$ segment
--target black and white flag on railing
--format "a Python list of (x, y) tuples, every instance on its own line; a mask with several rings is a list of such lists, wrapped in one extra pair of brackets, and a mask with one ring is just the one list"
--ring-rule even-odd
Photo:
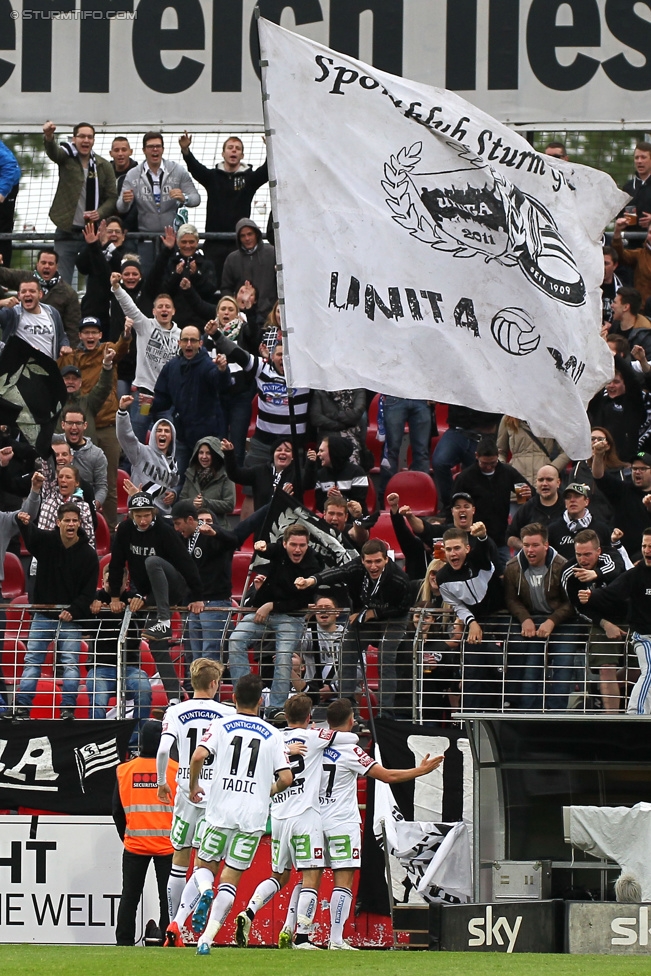
[[(384, 845), (383, 828), (389, 850), (394, 898), (399, 891), (398, 900), (404, 902), (413, 901), (409, 894), (415, 893), (428, 903), (443, 901), (454, 903), (470, 901), (472, 894), (472, 877), (470, 843), (467, 825), (463, 820), (453, 823), (436, 823), (429, 821), (406, 821), (398, 807), (389, 785), (378, 780), (375, 783), (375, 800), (373, 830), (380, 846)], [(380, 748), (376, 746), (375, 756), (381, 763)]]
[(323, 391), (361, 387), (400, 397), (431, 399), (526, 419), (537, 436), (555, 437), (571, 458), (590, 457), (589, 425), (583, 406), (612, 377), (613, 357), (601, 336), (602, 230), (628, 200), (607, 173), (540, 154), (519, 134), (453, 93), (389, 74), (259, 18), (262, 78), (286, 371), (290, 383)]

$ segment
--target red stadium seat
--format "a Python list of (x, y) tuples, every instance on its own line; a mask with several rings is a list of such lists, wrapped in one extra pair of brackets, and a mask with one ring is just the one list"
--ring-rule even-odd
[(419, 471), (403, 471), (392, 476), (385, 489), (385, 499), (390, 494), (396, 492), (400, 497), (400, 505), (409, 505), (415, 515), (426, 517), (434, 514), (437, 509), (438, 500), (436, 488), (430, 475)]
[(387, 545), (389, 549), (394, 551), (396, 560), (404, 557), (397, 539), (395, 533), (389, 512), (381, 512), (377, 522), (371, 529), (371, 537), (381, 538)]
[(384, 446), (383, 442), (377, 441), (377, 422), (380, 394), (376, 394), (369, 405), (366, 438), (366, 447), (373, 454), (375, 465), (372, 470), (373, 474), (379, 472)]
[(233, 556), (232, 567), (232, 597), (239, 603), (242, 597), (249, 569), (252, 554), (249, 552), (236, 551)]
[(2, 585), (2, 593), (3, 599), (9, 601), (14, 599), (25, 591), (25, 576), (21, 561), (14, 553), (7, 552), (4, 561), (4, 579)]
[(236, 495), (235, 506), (233, 510), (232, 514), (236, 515), (240, 514), (244, 498), (243, 486), (236, 483), (235, 485)]
[(377, 498), (375, 488), (373, 481), (369, 478), (368, 483), (368, 488), (367, 492), (366, 501), (367, 511), (370, 513), (374, 512), (377, 506)]
[(97, 555), (101, 558), (110, 552), (111, 543), (109, 527), (104, 517), (101, 513), (97, 513), (97, 523), (95, 535), (95, 539)]
[(102, 557), (99, 562), (98, 583), (98, 589), (101, 589), (103, 584), (103, 576), (104, 568), (109, 564), (112, 554), (108, 553)]

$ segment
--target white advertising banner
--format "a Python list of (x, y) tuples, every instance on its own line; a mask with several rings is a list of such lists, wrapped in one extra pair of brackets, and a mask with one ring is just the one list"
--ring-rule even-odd
[[(279, 0), (256, 0), (262, 15), (348, 56), (366, 60), (380, 70), (458, 92), (498, 120), (531, 128), (644, 127), (648, 125), (648, 98), (651, 85), (651, 16), (648, 3), (619, 0)], [(249, 128), (261, 125), (258, 52), (252, 0), (0, 0), (0, 127), (36, 128), (50, 115), (66, 126), (85, 119), (101, 126), (140, 130), (154, 127)]]
[(573, 459), (590, 455), (589, 427), (583, 407), (612, 374), (612, 355), (601, 338), (602, 231), (628, 199), (605, 173), (538, 155), (524, 139), (455, 94), (387, 74), (260, 19), (266, 123), (281, 296), (285, 301), (286, 367), (293, 385), (329, 390), (362, 386), (396, 396), (438, 400), (511, 415), (528, 421), (537, 436), (553, 436)]
[[(0, 943), (21, 943), (103, 945), (115, 943), (115, 929), (121, 889), (121, 863), (123, 847), (112, 819), (108, 817), (42, 816), (0, 816)], [(136, 940), (140, 937), (144, 919), (159, 918), (158, 898), (153, 870), (150, 866), (136, 926)]]

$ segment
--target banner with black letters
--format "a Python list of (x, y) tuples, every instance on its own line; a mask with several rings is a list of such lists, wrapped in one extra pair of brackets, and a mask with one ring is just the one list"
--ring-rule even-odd
[[(644, 3), (631, 0), (502, 0), (489, 3), (476, 0), (292, 0), (170, 0), (155, 2), (88, 0), (4, 0), (0, 4), (0, 75), (5, 131), (40, 130), (47, 112), (60, 124), (72, 125), (82, 119), (126, 131), (145, 131), (164, 123), (168, 128), (260, 127), (259, 56), (255, 34), (255, 11), (347, 55), (368, 59), (380, 70), (460, 92), (480, 108), (506, 123), (554, 131), (568, 127), (646, 130), (651, 79), (651, 35)], [(344, 145), (332, 147), (346, 167), (351, 157)]]
[(603, 269), (602, 236), (605, 226), (629, 200), (606, 173), (537, 153), (523, 137), (454, 93), (393, 75), (261, 19), (259, 23), (271, 187), (287, 378), (294, 385), (326, 390), (361, 387), (392, 395), (445, 402), (525, 419), (538, 437), (554, 437), (571, 458), (588, 458), (591, 452), (586, 404), (612, 378), (612, 355), (600, 335)]
[(66, 814), (111, 815), (112, 799), (116, 779), (115, 770), (118, 764), (126, 759), (129, 740), (136, 724), (131, 720), (109, 721), (73, 721), (31, 720), (27, 722), (3, 722), (0, 726), (0, 809), (28, 808)]

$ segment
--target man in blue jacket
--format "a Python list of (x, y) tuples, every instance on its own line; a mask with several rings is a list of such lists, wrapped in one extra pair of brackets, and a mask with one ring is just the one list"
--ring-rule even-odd
[[(12, 233), (13, 229), (16, 198), (19, 187), (19, 182), (21, 175), (21, 169), (15, 156), (4, 142), (0, 141), (0, 233)], [(10, 238), (6, 240), (0, 240), (0, 255), (3, 265), (7, 267), (11, 266), (12, 250), (12, 242)]]
[(220, 354), (214, 363), (208, 354), (201, 346), (201, 333), (198, 327), (189, 324), (182, 330), (179, 342), (179, 354), (167, 362), (161, 371), (155, 384), (152, 414), (158, 416), (171, 409), (174, 413), (174, 422), (177, 434), (176, 447), (176, 458), (179, 476), (182, 480), (194, 446), (200, 438), (211, 435), (221, 438), (226, 435), (226, 424), (220, 398), (227, 393), (231, 382), (226, 357)]

